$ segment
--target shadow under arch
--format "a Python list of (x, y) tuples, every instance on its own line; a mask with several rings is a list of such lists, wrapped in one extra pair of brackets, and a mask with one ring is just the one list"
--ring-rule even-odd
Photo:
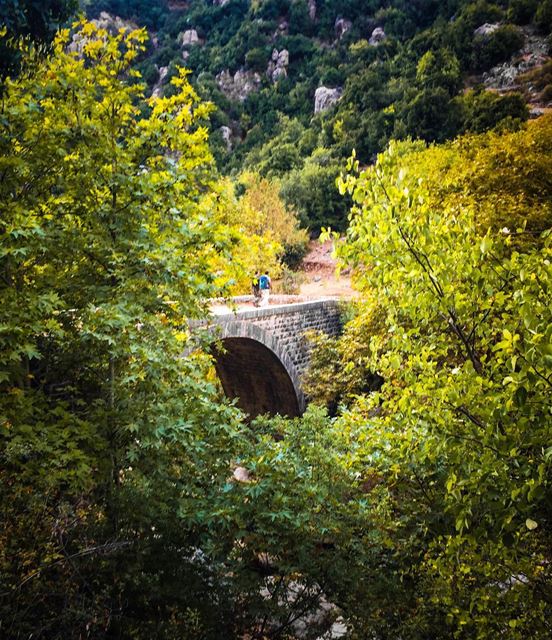
[(305, 407), (305, 399), (300, 387), (300, 380), (292, 361), (278, 342), (269, 332), (256, 325), (246, 322), (231, 322), (224, 325), (219, 338), (223, 349), (214, 351), (215, 366), (217, 374), (228, 397), (237, 399), (237, 405), (252, 418), (264, 413), (277, 414), (293, 417), (301, 415)]

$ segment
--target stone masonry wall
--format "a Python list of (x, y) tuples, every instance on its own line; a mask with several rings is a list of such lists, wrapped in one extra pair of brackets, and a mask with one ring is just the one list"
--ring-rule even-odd
[(217, 372), (227, 395), (232, 398), (238, 398), (238, 405), (252, 416), (267, 412), (298, 416), (305, 408), (306, 400), (301, 387), (301, 379), (308, 365), (311, 348), (304, 334), (312, 330), (320, 331), (332, 336), (338, 335), (341, 331), (341, 314), (338, 300), (321, 300), (269, 306), (212, 316), (209, 323), (214, 328), (219, 327), (216, 333), (226, 348), (215, 357)]
[(270, 307), (239, 313), (238, 317), (240, 321), (250, 322), (271, 333), (278, 343), (281, 350), (285, 352), (293, 364), (298, 374), (302, 375), (308, 364), (310, 349), (308, 342), (305, 337), (306, 332), (312, 330), (320, 331), (332, 336), (338, 335), (341, 331), (340, 311), (338, 302), (334, 300), (324, 300), (292, 304), (280, 307)]
[[(321, 331), (331, 336), (338, 335), (342, 330), (339, 303), (332, 299), (319, 300), (254, 309), (221, 315), (213, 319), (215, 323), (222, 326), (237, 323), (246, 323), (258, 327), (271, 336), (277, 343), (279, 352), (284, 353), (291, 362), (296, 372), (300, 375), (305, 371), (309, 358), (310, 347), (305, 337), (306, 332), (312, 330)], [(253, 337), (252, 333), (248, 330), (248, 335)]]

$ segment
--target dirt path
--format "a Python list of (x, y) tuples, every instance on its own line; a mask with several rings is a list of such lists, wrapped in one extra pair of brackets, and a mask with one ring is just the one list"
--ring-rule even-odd
[(334, 297), (349, 298), (357, 296), (358, 292), (352, 288), (350, 275), (345, 272), (336, 277), (336, 260), (332, 257), (333, 245), (332, 240), (322, 243), (315, 239), (309, 243), (309, 250), (302, 264), (301, 271), (304, 277), (304, 281), (300, 287), (300, 295), (310, 298), (323, 297)]

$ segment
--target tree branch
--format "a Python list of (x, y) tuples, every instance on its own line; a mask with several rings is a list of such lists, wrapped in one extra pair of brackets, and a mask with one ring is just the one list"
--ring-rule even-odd
[[(19, 590), (28, 582), (41, 574), (45, 571), (58, 565), (63, 564), (77, 558), (103, 553), (110, 553), (131, 545), (132, 543), (128, 541), (123, 542), (114, 542), (85, 549), (71, 555), (52, 562), (36, 570), (17, 584), (12, 590)], [(9, 592), (0, 593), (0, 596), (4, 596), (9, 594)]]

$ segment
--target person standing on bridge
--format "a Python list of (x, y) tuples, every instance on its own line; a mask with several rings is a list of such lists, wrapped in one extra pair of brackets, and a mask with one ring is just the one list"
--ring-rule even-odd
[(259, 286), (261, 298), (260, 305), (262, 307), (268, 306), (269, 302), (269, 298), (271, 286), (271, 280), (267, 271), (259, 277)]
[(255, 306), (259, 306), (261, 297), (260, 290), (260, 278), (261, 276), (259, 271), (257, 270), (252, 280), (252, 285), (253, 303)]

